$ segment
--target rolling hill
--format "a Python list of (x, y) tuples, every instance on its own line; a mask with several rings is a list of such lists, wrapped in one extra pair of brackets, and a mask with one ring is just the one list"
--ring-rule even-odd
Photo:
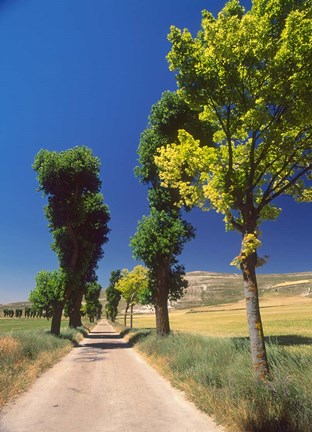
[[(177, 302), (173, 302), (173, 307), (178, 308), (184, 308), (202, 305), (214, 305), (226, 303), (231, 303), (244, 299), (242, 274), (231, 274), (200, 271), (193, 271), (186, 274), (185, 278), (188, 282), (188, 288), (183, 298)], [(261, 274), (257, 275), (259, 290), (259, 295), (262, 296), (269, 294), (278, 296), (279, 294), (292, 296), (295, 295), (312, 296), (312, 272), (307, 272), (303, 273), (275, 274)]]
[[(187, 308), (197, 306), (215, 305), (229, 303), (233, 303), (243, 299), (243, 282), (241, 273), (234, 274), (210, 272), (208, 271), (194, 271), (186, 273), (185, 279), (188, 281), (188, 287), (183, 298), (176, 302), (172, 302), (172, 307), (176, 309)], [(312, 272), (306, 272), (302, 273), (276, 274), (257, 274), (260, 296), (271, 295), (278, 296), (282, 294), (284, 296), (290, 296), (299, 295), (312, 297)], [(24, 308), (31, 305), (26, 301), (22, 301), (5, 305), (0, 305), (0, 315), (2, 315), (4, 308)], [(106, 304), (105, 291), (103, 289), (100, 301)], [(146, 308), (137, 307), (136, 310), (150, 310), (150, 308)], [(120, 310), (124, 307), (121, 301)]]

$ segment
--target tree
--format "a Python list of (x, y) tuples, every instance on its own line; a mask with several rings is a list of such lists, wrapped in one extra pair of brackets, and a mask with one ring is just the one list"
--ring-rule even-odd
[(54, 271), (50, 272), (43, 270), (36, 275), (36, 288), (30, 292), (29, 299), (32, 304), (34, 309), (38, 311), (44, 311), (47, 317), (52, 315), (51, 328), (51, 333), (58, 336), (60, 333), (61, 320), (64, 303), (64, 292), (66, 277), (64, 273), (60, 271)]
[(101, 291), (101, 287), (99, 283), (95, 282), (91, 282), (86, 285), (86, 288), (84, 296), (85, 302), (85, 311), (87, 316), (88, 316), (90, 323), (93, 323), (95, 318), (99, 319), (101, 314), (102, 306), (99, 300), (99, 298)]
[[(192, 107), (200, 112), (200, 119), (210, 122), (215, 130), (213, 137), (215, 148), (204, 146), (186, 131), (179, 131), (179, 142), (162, 149), (156, 160), (164, 186), (178, 187), (181, 197), (180, 204), (214, 209), (223, 214), (227, 229), (236, 229), (243, 235), (240, 253), (233, 262), (242, 269), (253, 364), (258, 378), (265, 379), (269, 374), (259, 306), (256, 267), (263, 262), (257, 255), (257, 250), (261, 243), (259, 239), (259, 227), (263, 221), (276, 219), (281, 210), (274, 205), (274, 200), (281, 195), (290, 195), (300, 200), (311, 196), (309, 185), (312, 164), (311, 147), (312, 122), (311, 41), (312, 37), (311, 2), (303, 0), (254, 0), (250, 11), (246, 13), (238, 0), (230, 0), (215, 19), (207, 10), (203, 12), (202, 29), (195, 38), (187, 31), (172, 27), (169, 36), (172, 46), (168, 58), (171, 70), (177, 71), (178, 94)], [(191, 179), (185, 181), (185, 172)]]
[(107, 319), (109, 319), (113, 322), (114, 322), (117, 316), (118, 312), (118, 305), (121, 298), (121, 293), (117, 290), (115, 286), (121, 276), (121, 270), (117, 269), (119, 270), (112, 271), (111, 274), (108, 287), (106, 290), (106, 298), (107, 302), (105, 307), (106, 315)]
[(145, 304), (149, 302), (150, 298), (149, 285), (148, 270), (142, 266), (138, 265), (130, 272), (126, 269), (122, 270), (121, 276), (115, 284), (115, 288), (119, 291), (126, 302), (126, 307), (124, 317), (124, 325), (126, 325), (127, 312), (130, 306), (131, 311), (130, 314), (130, 328), (132, 328), (133, 320), (133, 306), (138, 303)]
[(69, 323), (71, 327), (81, 326), (80, 308), (86, 284), (96, 280), (95, 272), (97, 268), (97, 264), (103, 255), (103, 244), (108, 241), (107, 235), (109, 231), (107, 224), (110, 218), (108, 208), (103, 202), (103, 196), (100, 192), (101, 182), (99, 178), (100, 162), (98, 158), (93, 156), (92, 151), (88, 148), (83, 146), (59, 152), (40, 150), (35, 159), (33, 167), (37, 173), (40, 189), (48, 199), (48, 204), (45, 208), (45, 212), (54, 241), (52, 247), (58, 256), (60, 267), (66, 275), (66, 282), (64, 297), (68, 306), (69, 318)]
[(194, 236), (194, 231), (192, 225), (182, 220), (181, 211), (175, 206), (179, 198), (177, 189), (166, 189), (161, 186), (158, 171), (154, 158), (157, 149), (169, 142), (177, 140), (178, 128), (184, 128), (188, 130), (205, 143), (211, 140), (211, 129), (208, 123), (199, 121), (197, 112), (190, 109), (188, 105), (177, 94), (168, 91), (163, 93), (161, 99), (152, 107), (148, 126), (141, 135), (138, 151), (140, 165), (136, 167), (135, 172), (141, 182), (148, 185), (149, 189), (148, 194), (150, 213), (149, 217), (144, 217), (139, 224), (137, 232), (131, 240), (131, 244), (135, 258), (141, 259), (150, 270), (151, 289), (153, 302), (155, 306), (157, 335), (167, 335), (170, 331), (168, 308), (168, 298), (181, 298), (187, 285), (183, 277), (185, 273), (183, 265), (178, 265), (177, 256), (182, 252), (184, 244)]
[(175, 300), (181, 297), (185, 288), (187, 287), (187, 282), (182, 278), (185, 273), (183, 266), (178, 265), (176, 257), (181, 253), (184, 245), (192, 235), (192, 226), (178, 217), (173, 217), (165, 211), (158, 211), (152, 208), (149, 216), (144, 216), (139, 223), (137, 231), (131, 240), (134, 257), (142, 259), (150, 271), (151, 288), (152, 300), (155, 307), (157, 334), (161, 336), (167, 335), (170, 331), (169, 317), (168, 312), (168, 299)]

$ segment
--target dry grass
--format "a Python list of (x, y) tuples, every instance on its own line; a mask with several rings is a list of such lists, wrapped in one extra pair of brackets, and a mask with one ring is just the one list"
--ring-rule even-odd
[(160, 338), (152, 331), (139, 330), (128, 333), (131, 342), (135, 343), (141, 353), (145, 355), (149, 362), (178, 388), (203, 411), (210, 415), (232, 432), (312, 432), (312, 412), (311, 408), (312, 388), (312, 374), (309, 366), (312, 360), (311, 345), (307, 351), (301, 349), (296, 352), (289, 352), (286, 347), (277, 345), (273, 341), (267, 344), (272, 380), (270, 384), (256, 381), (252, 370), (248, 340), (243, 338), (214, 338), (191, 334), (185, 332), (173, 333), (165, 338)]
[(41, 373), (53, 365), (72, 349), (74, 343), (81, 338), (80, 334), (71, 330), (71, 334), (64, 334), (62, 338), (57, 338), (48, 333), (40, 331), (22, 332), (20, 334), (8, 335), (4, 335), (0, 337), (0, 408), (6, 403), (29, 387)]

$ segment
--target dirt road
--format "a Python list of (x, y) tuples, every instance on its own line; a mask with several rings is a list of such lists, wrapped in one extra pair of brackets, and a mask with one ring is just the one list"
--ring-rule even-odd
[(0, 418), (0, 432), (7, 432), (90, 432), (198, 432), (219, 432), (222, 428), (217, 428), (208, 417), (198, 411), (184, 399), (181, 393), (172, 388), (170, 384), (156, 373), (114, 330), (107, 322), (101, 321), (83, 341), (79, 347), (75, 348), (60, 362), (40, 377), (31, 389), (2, 411)]

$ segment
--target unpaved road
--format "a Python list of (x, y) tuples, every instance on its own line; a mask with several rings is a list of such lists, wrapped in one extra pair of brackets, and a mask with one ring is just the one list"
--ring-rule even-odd
[(208, 417), (196, 410), (194, 406), (187, 402), (181, 393), (172, 388), (170, 384), (156, 373), (114, 330), (106, 321), (101, 321), (83, 341), (79, 347), (75, 348), (61, 361), (38, 379), (31, 389), (20, 397), (10, 406), (5, 407), (0, 416), (0, 432), (7, 432), (109, 432), (215, 432), (220, 431)]

